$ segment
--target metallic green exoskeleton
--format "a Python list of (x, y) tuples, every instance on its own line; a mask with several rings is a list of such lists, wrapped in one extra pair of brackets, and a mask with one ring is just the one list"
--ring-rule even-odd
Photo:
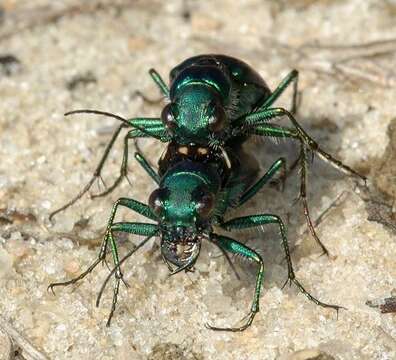
[[(242, 206), (251, 198), (280, 170), (284, 170), (285, 162), (283, 158), (278, 159), (261, 178), (256, 181), (257, 169), (256, 162), (237, 145), (227, 148), (227, 153), (198, 145), (183, 145), (173, 142), (168, 145), (167, 152), (160, 158), (158, 174), (140, 153), (134, 156), (159, 187), (149, 196), (148, 205), (129, 198), (121, 198), (114, 204), (98, 258), (83, 274), (69, 281), (51, 284), (49, 288), (71, 284), (80, 280), (92, 271), (101, 261), (105, 261), (108, 248), (110, 243), (113, 260), (115, 266), (104, 282), (97, 299), (97, 307), (107, 283), (114, 274), (115, 281), (112, 306), (107, 325), (109, 325), (116, 306), (120, 283), (123, 279), (121, 264), (154, 236), (160, 236), (162, 257), (172, 275), (180, 272), (192, 270), (198, 258), (202, 243), (208, 241), (218, 246), (228, 259), (228, 253), (240, 255), (255, 262), (258, 267), (253, 302), (248, 316), (242, 320), (242, 325), (237, 327), (216, 327), (206, 324), (211, 330), (242, 331), (249, 327), (259, 309), (260, 292), (264, 274), (264, 265), (262, 257), (254, 250), (232, 238), (217, 234), (214, 229), (215, 226), (228, 231), (249, 228), (260, 227), (266, 224), (276, 224), (280, 231), (282, 245), (285, 252), (288, 269), (288, 281), (293, 282), (303, 294), (318, 305), (339, 310), (340, 306), (323, 303), (309, 294), (295, 277), (289, 252), (285, 226), (278, 216), (271, 214), (261, 214), (225, 219), (228, 208)], [(115, 232), (129, 233), (146, 237), (141, 243), (120, 260), (118, 254)], [(119, 206), (126, 207), (156, 223), (124, 222), (113, 222)]]
[[(114, 117), (123, 122), (113, 135), (90, 181), (75, 198), (50, 214), (50, 219), (56, 214), (73, 204), (87, 192), (97, 178), (100, 178), (101, 171), (112, 146), (123, 128), (132, 128), (124, 138), (124, 153), (119, 177), (106, 191), (93, 197), (105, 195), (114, 190), (127, 175), (128, 147), (129, 140), (141, 137), (152, 137), (164, 142), (172, 141), (182, 145), (198, 145), (221, 150), (225, 155), (225, 149), (242, 143), (252, 136), (295, 139), (300, 143), (300, 151), (296, 164), (300, 163), (300, 194), (308, 227), (312, 235), (327, 255), (327, 250), (317, 236), (311, 220), (306, 196), (307, 152), (312, 151), (343, 172), (365, 180), (363, 176), (322, 150), (318, 144), (307, 134), (294, 117), (297, 103), (297, 89), (298, 73), (295, 69), (287, 75), (272, 93), (261, 76), (248, 65), (240, 60), (224, 55), (199, 55), (186, 60), (171, 70), (169, 88), (155, 70), (151, 69), (149, 73), (168, 102), (159, 118), (135, 118), (127, 120), (116, 115), (94, 110), (79, 110), (68, 113), (96, 113)], [(293, 84), (292, 108), (290, 112), (283, 108), (272, 106), (290, 84)], [(281, 126), (275, 123), (282, 116), (290, 121), (291, 127)]]
[(253, 112), (262, 106), (265, 101), (271, 96), (271, 92), (260, 75), (245, 63), (232, 57), (221, 55), (200, 55), (186, 60), (174, 68), (170, 73), (170, 86), (169, 97), (170, 103), (166, 105), (162, 112), (161, 119), (169, 135), (180, 144), (194, 143), (204, 145), (224, 145), (227, 141), (235, 136), (235, 121), (245, 115)]

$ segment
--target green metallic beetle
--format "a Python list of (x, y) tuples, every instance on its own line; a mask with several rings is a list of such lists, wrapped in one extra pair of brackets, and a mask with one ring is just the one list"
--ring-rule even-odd
[[(50, 214), (50, 218), (73, 204), (88, 191), (96, 179), (100, 177), (103, 166), (112, 146), (123, 128), (133, 128), (125, 135), (123, 158), (119, 176), (107, 190), (91, 197), (103, 196), (114, 190), (127, 175), (128, 151), (128, 141), (141, 137), (152, 137), (164, 142), (173, 141), (181, 145), (199, 145), (221, 150), (226, 157), (225, 149), (244, 142), (252, 136), (295, 139), (300, 143), (300, 151), (296, 164), (300, 163), (300, 194), (308, 227), (312, 235), (321, 247), (324, 253), (329, 253), (318, 237), (311, 220), (306, 195), (307, 152), (312, 151), (341, 171), (366, 181), (366, 178), (321, 149), (317, 143), (308, 135), (293, 116), (296, 110), (297, 96), (298, 70), (292, 70), (272, 93), (259, 74), (243, 61), (224, 55), (199, 55), (186, 60), (170, 71), (170, 87), (168, 87), (157, 72), (153, 68), (149, 72), (152, 78), (168, 101), (159, 118), (141, 118), (125, 119), (110, 113), (92, 110), (78, 110), (65, 114), (94, 113), (115, 117), (123, 122), (113, 135), (90, 181), (75, 198)], [(293, 84), (292, 108), (290, 112), (283, 108), (271, 107), (290, 84)], [(291, 122), (292, 127), (286, 127), (273, 123), (283, 116)]]
[[(256, 285), (251, 309), (241, 326), (228, 328), (209, 326), (213, 330), (241, 331), (250, 326), (259, 308), (259, 302), (264, 266), (261, 256), (255, 251), (234, 239), (215, 233), (214, 226), (229, 231), (262, 226), (271, 223), (276, 224), (279, 228), (288, 266), (288, 281), (292, 282), (311, 300), (321, 306), (339, 310), (340, 306), (323, 303), (308, 293), (295, 277), (290, 256), (285, 227), (278, 216), (271, 214), (259, 214), (224, 220), (229, 208), (242, 206), (257, 193), (279, 170), (285, 173), (286, 164), (283, 158), (278, 159), (261, 178), (256, 181), (257, 165), (243, 150), (243, 143), (253, 135), (295, 139), (300, 143), (300, 152), (297, 160), (301, 167), (301, 180), (300, 193), (309, 229), (324, 251), (328, 252), (316, 235), (309, 214), (306, 197), (307, 152), (313, 151), (339, 169), (364, 180), (365, 178), (324, 151), (301, 127), (293, 115), (296, 109), (298, 71), (293, 70), (272, 93), (261, 77), (242, 61), (224, 55), (201, 55), (186, 60), (172, 70), (170, 74), (170, 89), (155, 70), (150, 70), (150, 74), (169, 102), (164, 108), (160, 118), (136, 118), (128, 120), (113, 114), (92, 110), (78, 110), (70, 113), (94, 113), (112, 116), (122, 122), (109, 143), (92, 179), (77, 197), (60, 209), (52, 213), (51, 217), (72, 204), (82, 196), (99, 176), (110, 149), (123, 128), (132, 128), (124, 138), (124, 152), (120, 175), (112, 186), (103, 195), (113, 190), (127, 174), (128, 140), (140, 137), (152, 137), (168, 143), (167, 151), (159, 161), (158, 174), (149, 164), (143, 156), (137, 153), (136, 158), (153, 180), (158, 184), (158, 188), (151, 194), (147, 205), (128, 198), (121, 198), (114, 204), (98, 258), (86, 271), (76, 278), (68, 281), (51, 284), (49, 288), (75, 283), (91, 272), (101, 261), (105, 261), (109, 244), (112, 252), (114, 267), (104, 282), (97, 299), (98, 306), (106, 285), (114, 274), (115, 280), (112, 306), (107, 324), (109, 325), (116, 306), (120, 283), (123, 279), (120, 265), (154, 236), (160, 236), (162, 256), (172, 275), (192, 269), (198, 258), (202, 242), (209, 241), (218, 246), (229, 260), (227, 253), (238, 254), (254, 261), (259, 267), (256, 279)], [(123, 232), (147, 237), (120, 261), (114, 232)], [(113, 222), (119, 206), (126, 207), (156, 223), (124, 222)], [(292, 112), (271, 106), (292, 82), (294, 86)], [(293, 127), (284, 127), (272, 122), (281, 117), (286, 117)]]
[[(113, 257), (114, 267), (103, 284), (96, 302), (98, 307), (107, 282), (115, 275), (112, 306), (107, 323), (108, 327), (116, 307), (120, 283), (123, 279), (120, 265), (154, 236), (159, 236), (161, 240), (161, 250), (162, 256), (172, 275), (180, 272), (192, 270), (200, 252), (202, 242), (208, 241), (218, 246), (229, 261), (227, 253), (237, 254), (255, 262), (258, 267), (253, 302), (248, 316), (242, 320), (242, 325), (238, 327), (219, 327), (206, 324), (211, 330), (234, 331), (242, 331), (250, 326), (259, 309), (259, 301), (264, 272), (264, 264), (261, 255), (244, 244), (229, 237), (217, 234), (214, 230), (214, 226), (228, 231), (259, 227), (268, 224), (276, 224), (279, 228), (288, 266), (288, 281), (293, 282), (303, 294), (318, 305), (339, 310), (340, 306), (323, 303), (308, 293), (295, 276), (290, 256), (285, 227), (282, 221), (278, 216), (270, 214), (259, 214), (224, 220), (228, 208), (242, 206), (250, 199), (280, 170), (284, 169), (285, 163), (283, 158), (278, 159), (260, 179), (255, 181), (258, 169), (256, 162), (237, 145), (227, 149), (227, 157), (221, 151), (197, 145), (181, 145), (173, 142), (168, 145), (167, 151), (159, 161), (158, 175), (142, 155), (136, 152), (135, 157), (158, 186), (149, 197), (148, 205), (129, 198), (121, 198), (114, 204), (98, 258), (87, 270), (77, 277), (65, 282), (53, 283), (48, 287), (53, 291), (54, 287), (76, 283), (92, 271), (100, 262), (105, 261), (109, 243)], [(123, 232), (147, 237), (120, 261), (114, 232)], [(156, 223), (126, 222), (114, 222), (117, 211), (121, 205)]]

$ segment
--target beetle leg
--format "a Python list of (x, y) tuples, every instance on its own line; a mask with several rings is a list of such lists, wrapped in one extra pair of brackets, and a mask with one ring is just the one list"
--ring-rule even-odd
[(155, 183), (159, 185), (160, 181), (160, 177), (159, 176), (141, 153), (137, 152), (134, 154), (135, 158), (143, 168), (149, 176), (153, 179)]
[(317, 305), (327, 308), (333, 308), (338, 312), (341, 306), (329, 304), (322, 302), (311, 295), (302, 285), (296, 278), (293, 267), (291, 259), (289, 247), (286, 234), (286, 230), (285, 226), (282, 221), (278, 216), (270, 214), (260, 214), (258, 215), (253, 215), (242, 217), (235, 218), (230, 220), (226, 222), (221, 225), (226, 231), (238, 230), (260, 226), (273, 223), (274, 224), (278, 224), (282, 240), (282, 244), (286, 257), (287, 264), (288, 268), (288, 278), (285, 284), (289, 281), (290, 283), (293, 282), (301, 292)]
[[(128, 143), (130, 139), (134, 139), (141, 136), (140, 131), (135, 129), (128, 132), (124, 138), (123, 157), (119, 175), (111, 186), (101, 193), (92, 195), (91, 198), (103, 197), (107, 195), (113, 191), (121, 182), (123, 178), (127, 178), (130, 184), (131, 184), (127, 176), (128, 154)], [(146, 128), (145, 131), (149, 134), (145, 134), (145, 136), (158, 136), (164, 129), (162, 124), (158, 125), (152, 126)], [(142, 167), (144, 165), (141, 163)], [(146, 162), (148, 165), (147, 161)]]
[(269, 125), (261, 125), (255, 129), (255, 132), (260, 135), (268, 136), (285, 137), (291, 137), (300, 140), (301, 148), (299, 156), (297, 160), (300, 164), (300, 188), (299, 197), (301, 200), (303, 205), (303, 209), (306, 220), (307, 225), (312, 236), (321, 248), (323, 253), (324, 254), (329, 255), (328, 251), (317, 235), (311, 219), (310, 214), (307, 198), (306, 185), (306, 179), (307, 175), (306, 166), (306, 148), (304, 142), (299, 137), (298, 133), (293, 130), (281, 127), (276, 127), (272, 125), (268, 124)]
[(75, 197), (65, 204), (51, 213), (49, 217), (50, 222), (54, 216), (60, 212), (61, 212), (69, 207), (79, 200), (92, 186), (96, 179), (100, 178), (101, 171), (110, 151), (116, 140), (121, 130), (127, 126), (126, 124), (121, 124), (117, 128), (113, 134), (111, 139), (107, 145), (103, 155), (99, 163), (96, 168), (92, 177), (89, 181), (84, 187)]
[(254, 184), (241, 196), (237, 205), (238, 207), (242, 205), (249, 200), (259, 192), (262, 188), (278, 171), (282, 172), (281, 176), (282, 181), (286, 170), (286, 162), (284, 158), (280, 158), (274, 162), (266, 173)]
[(232, 327), (232, 328), (212, 326), (208, 324), (205, 325), (210, 329), (220, 331), (226, 331), (239, 332), (244, 330), (251, 325), (256, 314), (259, 310), (259, 306), (260, 292), (263, 279), (264, 271), (264, 264), (262, 259), (260, 255), (256, 252), (245, 245), (231, 238), (224, 236), (214, 234), (211, 236), (211, 240), (226, 251), (244, 256), (256, 262), (259, 266), (259, 270), (256, 277), (256, 282), (253, 301), (250, 312), (244, 320), (244, 324), (239, 327)]
[[(299, 160), (301, 167), (300, 197), (302, 201), (307, 224), (311, 234), (315, 240), (321, 247), (324, 254), (328, 255), (328, 251), (317, 235), (311, 219), (307, 200), (306, 187), (306, 154), (308, 149), (317, 154), (323, 159), (339, 170), (345, 173), (359, 178), (364, 181), (366, 181), (365, 177), (332, 156), (320, 148), (318, 144), (308, 135), (293, 116), (286, 110), (282, 108), (273, 108), (248, 115), (245, 119), (246, 124), (248, 127), (248, 131), (252, 131), (255, 134), (262, 136), (293, 138), (299, 141), (301, 145)], [(267, 123), (272, 119), (281, 117), (286, 115), (296, 129), (287, 128)]]
[[(115, 281), (113, 289), (113, 295), (111, 308), (106, 325), (106, 326), (110, 326), (113, 315), (115, 311), (118, 297), (120, 281), (123, 281), (126, 286), (128, 286), (126, 282), (124, 281), (120, 266), (134, 253), (150, 240), (158, 231), (158, 226), (154, 224), (121, 222), (122, 223), (117, 223), (111, 224), (106, 233), (106, 236), (110, 242), (113, 256), (114, 267), (108, 275), (102, 285), (97, 297), (96, 304), (97, 308), (99, 306), (102, 295), (108, 282), (113, 275), (115, 276)], [(117, 247), (116, 243), (114, 239), (113, 231), (114, 231), (147, 236), (146, 238), (120, 260), (119, 259)]]
[[(157, 220), (154, 216), (148, 206), (135, 200), (131, 199), (123, 198), (119, 198), (113, 206), (107, 228), (106, 234), (103, 240), (98, 257), (93, 264), (92, 264), (81, 274), (75, 278), (64, 282), (53, 283), (48, 286), (48, 290), (54, 291), (53, 289), (58, 286), (66, 286), (77, 282), (92, 272), (95, 267), (102, 261), (104, 261), (106, 257), (109, 238), (107, 234), (114, 220), (118, 207), (119, 206), (124, 206), (152, 220)], [(147, 224), (147, 228), (149, 229), (152, 224)]]
[(293, 89), (292, 102), (291, 113), (296, 114), (298, 107), (300, 98), (298, 92), (298, 75), (299, 75), (298, 71), (294, 69), (284, 78), (278, 86), (272, 93), (270, 96), (265, 99), (262, 104), (258, 104), (257, 108), (259, 112), (260, 111), (265, 109), (272, 105), (283, 93), (288, 87), (293, 82)]
[(169, 98), (170, 96), (169, 92), (170, 92), (168, 87), (162, 78), (156, 70), (152, 68), (152, 69), (149, 70), (149, 74), (153, 80), (159, 88), (161, 92), (165, 97)]
[[(244, 120), (244, 125), (253, 128), (253, 133), (257, 133), (256, 130), (263, 131), (263, 136), (290, 137), (296, 138), (301, 142), (305, 144), (307, 148), (318, 154), (322, 159), (328, 162), (334, 167), (347, 174), (357, 177), (366, 182), (366, 177), (362, 175), (332, 156), (320, 148), (318, 143), (313, 140), (305, 131), (290, 112), (282, 108), (270, 108), (265, 110), (247, 115)], [(286, 128), (280, 127), (275, 128), (272, 124), (268, 124), (269, 120), (281, 117), (286, 116), (291, 122), (295, 129), (294, 131)], [(265, 133), (265, 123), (269, 126), (267, 134)], [(262, 125), (264, 125), (263, 130), (259, 130)], [(276, 133), (275, 129), (278, 129)]]
[[(134, 118), (122, 123), (114, 132), (96, 168), (92, 177), (89, 181), (79, 193), (67, 203), (52, 212), (49, 216), (49, 220), (51, 221), (55, 215), (65, 210), (76, 202), (86, 193), (87, 193), (94, 183), (96, 179), (100, 179), (102, 170), (105, 163), (112, 148), (122, 129), (128, 127), (128, 122), (133, 126), (139, 127), (139, 129), (135, 129), (129, 132), (130, 136), (129, 138), (144, 137), (150, 136), (155, 137), (163, 136), (161, 130), (160, 120), (155, 118)], [(121, 179), (118, 177), (114, 184), (102, 194), (106, 194), (112, 191), (120, 183)], [(126, 163), (123, 162), (123, 165), (126, 169)], [(85, 113), (92, 110), (84, 110)], [(76, 112), (66, 113), (69, 114), (78, 113)], [(122, 166), (121, 171), (125, 171)], [(101, 194), (92, 196), (96, 197)], [(125, 155), (125, 148), (124, 150), (124, 157)], [(83, 112), (83, 111), (78, 110), (79, 112)]]

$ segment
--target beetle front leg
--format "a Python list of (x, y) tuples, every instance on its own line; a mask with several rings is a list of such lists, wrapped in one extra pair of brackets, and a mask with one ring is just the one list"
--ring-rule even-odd
[(152, 220), (156, 220), (155, 216), (152, 213), (148, 206), (135, 200), (126, 198), (119, 198), (113, 206), (107, 227), (106, 233), (103, 240), (98, 257), (85, 271), (78, 276), (68, 281), (52, 283), (48, 286), (48, 290), (50, 290), (54, 293), (54, 288), (60, 286), (65, 286), (76, 283), (81, 280), (90, 273), (94, 270), (94, 269), (100, 262), (105, 261), (109, 239), (108, 234), (110, 230), (114, 220), (117, 210), (119, 206), (124, 206)]
[[(106, 233), (106, 237), (110, 243), (113, 257), (114, 267), (104, 282), (98, 294), (96, 304), (97, 308), (100, 304), (100, 300), (106, 285), (110, 278), (114, 275), (115, 277), (115, 281), (113, 289), (113, 295), (111, 308), (106, 325), (109, 326), (117, 305), (120, 281), (123, 281), (126, 286), (128, 286), (123, 278), (123, 274), (121, 271), (121, 264), (135, 252), (151, 239), (158, 231), (158, 227), (156, 224), (142, 223), (136, 223), (123, 222), (119, 223), (115, 223), (110, 225)], [(117, 246), (114, 237), (113, 231), (145, 236), (148, 236), (144, 240), (131, 251), (120, 261), (119, 259)]]
[(245, 322), (242, 326), (238, 327), (230, 327), (232, 328), (212, 326), (206, 323), (206, 325), (209, 329), (219, 331), (224, 331), (239, 332), (244, 330), (249, 327), (252, 323), (255, 316), (259, 310), (259, 304), (260, 294), (264, 273), (264, 264), (262, 259), (260, 255), (256, 252), (245, 245), (231, 238), (224, 236), (213, 234), (210, 240), (226, 251), (243, 256), (256, 262), (259, 266), (259, 270), (256, 277), (256, 282), (254, 294), (253, 301), (250, 311), (246, 318), (244, 318)]

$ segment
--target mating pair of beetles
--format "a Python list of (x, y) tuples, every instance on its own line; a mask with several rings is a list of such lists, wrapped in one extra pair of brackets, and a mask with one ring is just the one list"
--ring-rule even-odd
[[(271, 214), (257, 214), (229, 219), (225, 218), (228, 209), (242, 206), (254, 196), (277, 174), (284, 177), (286, 170), (285, 158), (278, 158), (263, 175), (257, 178), (258, 167), (250, 155), (243, 151), (243, 143), (253, 136), (294, 139), (298, 141), (300, 149), (297, 162), (300, 166), (300, 196), (310, 232), (326, 254), (326, 249), (317, 236), (310, 218), (306, 195), (307, 157), (310, 151), (315, 153), (341, 171), (364, 180), (365, 178), (324, 151), (303, 129), (294, 117), (297, 99), (298, 71), (292, 70), (274, 91), (270, 90), (260, 75), (244, 62), (226, 55), (199, 55), (186, 60), (171, 70), (169, 88), (154, 69), (149, 72), (162, 94), (168, 101), (159, 118), (140, 118), (126, 119), (107, 112), (92, 110), (77, 110), (65, 114), (87, 113), (102, 114), (118, 119), (121, 123), (114, 133), (91, 180), (74, 199), (50, 215), (50, 219), (56, 214), (73, 204), (86, 192), (100, 175), (110, 150), (123, 128), (130, 128), (124, 139), (124, 150), (120, 174), (112, 186), (98, 196), (109, 194), (127, 175), (128, 149), (129, 141), (142, 137), (154, 138), (169, 144), (155, 171), (141, 153), (136, 153), (135, 158), (158, 187), (149, 197), (148, 205), (129, 198), (120, 198), (113, 206), (104, 239), (97, 259), (87, 270), (72, 280), (50, 284), (49, 288), (75, 283), (91, 272), (100, 262), (105, 261), (110, 245), (114, 266), (102, 286), (97, 299), (98, 306), (107, 282), (114, 276), (115, 280), (112, 305), (107, 324), (109, 326), (116, 306), (120, 283), (123, 279), (121, 264), (153, 237), (160, 237), (162, 257), (172, 275), (182, 271), (192, 270), (200, 252), (202, 241), (208, 241), (218, 246), (232, 266), (228, 253), (238, 254), (255, 262), (258, 267), (254, 296), (250, 311), (238, 327), (220, 327), (207, 325), (211, 330), (242, 331), (250, 326), (259, 309), (260, 291), (263, 279), (264, 263), (259, 253), (233, 238), (217, 234), (214, 227), (230, 231), (263, 226), (267, 224), (276, 224), (279, 228), (288, 268), (288, 281), (294, 283), (302, 293), (318, 305), (339, 310), (340, 306), (323, 303), (311, 295), (296, 278), (294, 273), (284, 224), (278, 216)], [(144, 240), (120, 260), (116, 242), (116, 232), (146, 236)], [(149, 223), (133, 222), (114, 222), (117, 210), (122, 205), (154, 222)], [(290, 111), (273, 105), (291, 83), (293, 87), (292, 107)], [(290, 121), (290, 127), (281, 126), (275, 122), (283, 117)]]

